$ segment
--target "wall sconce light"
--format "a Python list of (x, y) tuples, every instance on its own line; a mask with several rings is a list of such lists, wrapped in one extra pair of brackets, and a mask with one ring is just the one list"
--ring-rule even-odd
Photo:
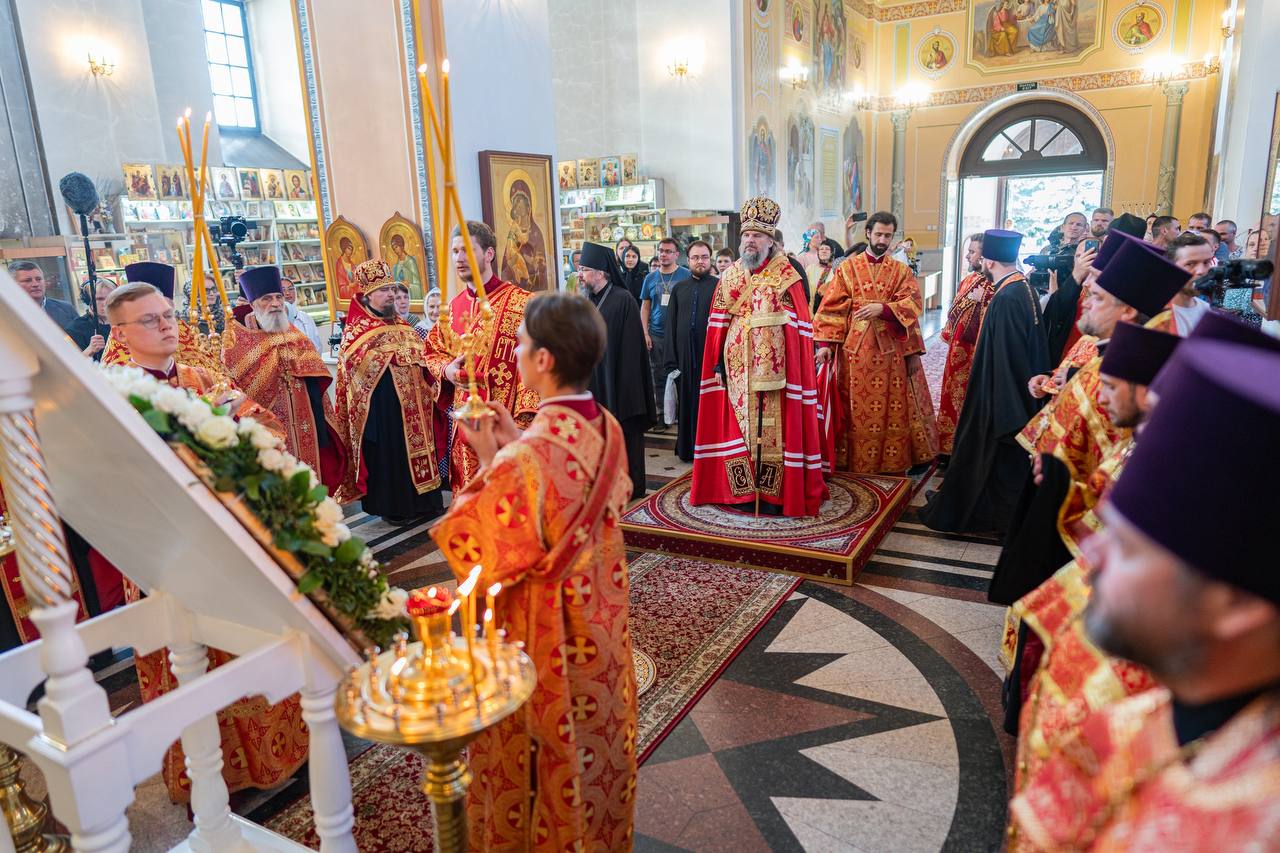
[(1234, 16), (1231, 8), (1222, 12), (1221, 21), (1221, 31), (1224, 39), (1232, 38), (1234, 34)]
[(796, 60), (792, 59), (788, 64), (780, 69), (779, 74), (781, 80), (785, 83), (789, 83), (793, 89), (806, 88), (809, 75), (809, 67), (800, 65)]
[(844, 93), (844, 99), (846, 103), (854, 109), (860, 111), (869, 109), (871, 105), (871, 97), (860, 85), (851, 90)]
[(668, 74), (672, 77), (678, 80), (682, 80), (687, 79), (690, 75), (690, 63), (688, 57), (673, 58), (668, 64), (667, 67)]
[(897, 107), (909, 110), (927, 103), (930, 96), (929, 91), (924, 87), (914, 83), (901, 89), (895, 94), (895, 103)]
[(100, 54), (97, 58), (90, 52), (87, 56), (90, 71), (93, 76), (98, 77), (108, 77), (112, 75), (115, 68), (115, 64), (108, 61), (105, 54)]
[(1204, 56), (1203, 61), (1206, 74), (1210, 75), (1219, 73), (1221, 70), (1221, 56), (1209, 53)]
[(1143, 69), (1143, 78), (1148, 82), (1155, 84), (1169, 82), (1189, 75), (1189, 63), (1171, 56), (1153, 58)]

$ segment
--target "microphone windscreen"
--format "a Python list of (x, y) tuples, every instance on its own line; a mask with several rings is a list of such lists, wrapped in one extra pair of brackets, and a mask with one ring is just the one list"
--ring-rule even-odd
[(92, 180), (82, 173), (72, 172), (63, 177), (59, 183), (59, 190), (65, 202), (76, 214), (90, 215), (99, 203), (99, 196)]

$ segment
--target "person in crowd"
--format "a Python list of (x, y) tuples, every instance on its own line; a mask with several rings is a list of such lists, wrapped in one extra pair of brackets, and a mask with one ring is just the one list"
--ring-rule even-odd
[(819, 365), (837, 358), (839, 386), (834, 405), (839, 405), (846, 429), (836, 440), (834, 469), (857, 473), (902, 473), (915, 465), (934, 460), (939, 452), (937, 426), (931, 397), (920, 359), (925, 349), (919, 325), (924, 307), (919, 283), (907, 265), (888, 257), (889, 246), (899, 225), (893, 214), (884, 211), (871, 214), (866, 223), (868, 250), (837, 267), (814, 319), (815, 340), (820, 347), (814, 358)]
[(479, 221), (467, 221), (466, 229), (491, 314), (487, 320), (480, 302), (461, 228), (454, 227), (450, 248), (454, 271), (465, 287), (450, 301), (449, 326), (436, 322), (425, 341), (426, 365), (439, 392), (436, 407), (441, 438), (438, 450), (454, 493), (461, 491), (479, 473), (479, 460), (463, 434), (459, 433), (459, 420), (445, 416), (462, 401), (461, 390), (470, 387), (464, 358), (456, 345), (464, 334), (476, 335), (482, 346), (476, 357), (477, 388), (483, 400), (501, 403), (521, 427), (529, 426), (538, 408), (536, 393), (522, 383), (516, 362), (516, 333), (531, 295), (527, 290), (498, 278), (496, 263), (496, 237), (487, 224)]
[[(659, 264), (645, 278), (641, 290), (640, 313), (652, 376), (654, 390), (660, 401), (666, 385), (665, 348), (665, 318), (672, 290), (677, 283), (688, 278), (690, 274), (688, 268), (678, 265), (680, 251), (675, 239), (665, 238), (658, 243)], [(665, 429), (665, 425), (658, 425), (660, 431)]]
[[(628, 620), (628, 574), (622, 532), (617, 522), (634, 490), (626, 469), (626, 439), (617, 420), (587, 390), (607, 347), (605, 321), (584, 296), (550, 292), (530, 299), (517, 332), (520, 381), (541, 399), (537, 414), (525, 430), (519, 428), (503, 405), (490, 403), (495, 416), (463, 427), (466, 440), (479, 456), (480, 471), (470, 487), (455, 495), (449, 512), (431, 533), (458, 580), (465, 580), (479, 563), (478, 590), (502, 585), (495, 601), (494, 625), (525, 649), (537, 671), (537, 685), (522, 711), (485, 730), (467, 748), (472, 775), (466, 805), (471, 843), (482, 850), (625, 850), (631, 847), (637, 771), (637, 693)], [(609, 294), (633, 319), (636, 346), (641, 344), (634, 300), (620, 291)], [(529, 523), (508, 523), (495, 507), (508, 505)], [(584, 244), (584, 267), (605, 264)], [(583, 269), (584, 284), (596, 279), (597, 270)], [(618, 261), (608, 247), (600, 247), (615, 269)], [(580, 711), (584, 696), (591, 710)]]
[(941, 486), (920, 513), (921, 521), (931, 529), (952, 532), (1003, 532), (1008, 528), (1024, 477), (1028, 458), (1017, 442), (1017, 436), (1041, 405), (1028, 388), (1029, 379), (1049, 370), (1048, 345), (1039, 303), (1033, 290), (1017, 267), (1021, 233), (998, 229), (984, 232), (981, 261), (995, 291), (984, 316), (973, 359), (964, 402), (957, 425), (951, 462)]
[(19, 260), (8, 263), (7, 270), (15, 281), (45, 312), (60, 328), (64, 329), (78, 318), (75, 309), (69, 302), (47, 296), (47, 283), (42, 268), (33, 261)]
[[(623, 263), (623, 252), (627, 247), (636, 248), (634, 243), (629, 239), (623, 238), (616, 243), (615, 248), (615, 254), (618, 260), (620, 267)], [(650, 262), (640, 261), (639, 264), (641, 278), (648, 275), (649, 271), (658, 264), (652, 260)]]
[(724, 247), (716, 251), (715, 258), (716, 276), (722, 276), (727, 269), (733, 265), (736, 259), (733, 250), (728, 247)]
[[(1273, 847), (1280, 814), (1270, 786), (1280, 773), (1280, 576), (1258, 569), (1274, 557), (1274, 519), (1280, 510), (1280, 492), (1269, 486), (1280, 476), (1280, 454), (1255, 454), (1246, 473), (1211, 453), (1185, 454), (1187, 435), (1276, 435), (1280, 430), (1280, 385), (1244, 378), (1280, 375), (1280, 355), (1221, 342), (1193, 340), (1183, 343), (1156, 383), (1159, 400), (1101, 515), (1107, 529), (1084, 619), (1088, 636), (1103, 652), (1145, 666), (1161, 685), (1087, 716), (1014, 798), (1009, 809), (1014, 849), (1243, 850)], [(1210, 525), (1186, 523), (1188, 506), (1231, 506)]]
[(400, 284), (393, 289), (395, 311), (400, 320), (413, 328), (422, 320), (421, 316), (412, 313), (410, 307), (410, 295), (409, 290), (404, 284)]
[(982, 321), (995, 293), (995, 284), (984, 267), (982, 250), (984, 233), (975, 233), (967, 240), (965, 260), (967, 274), (959, 283), (941, 335), (948, 346), (942, 381), (939, 409), (937, 418), (940, 455), (949, 460), (953, 450), (956, 427), (963, 407)]
[[(126, 283), (150, 283), (173, 305), (176, 277), (176, 269), (168, 264), (147, 261), (130, 264), (124, 268)], [(184, 364), (201, 367), (216, 374), (222, 372), (223, 367), (220, 361), (214, 363), (205, 353), (199, 341), (200, 330), (194, 321), (178, 322), (177, 330), (178, 338), (177, 360)], [(100, 362), (107, 366), (126, 363), (129, 359), (128, 349), (113, 335), (109, 336)], [(210, 288), (215, 297), (210, 314), (219, 323), (221, 316), (221, 304), (216, 297), (217, 292), (210, 282)], [(190, 282), (188, 282), (188, 298)]]
[(1214, 266), (1215, 256), (1211, 241), (1202, 235), (1215, 233), (1208, 231), (1199, 234), (1188, 232), (1181, 235), (1172, 242), (1165, 256), (1192, 277), (1171, 300), (1169, 306), (1174, 314), (1178, 336), (1186, 337), (1210, 309), (1209, 304), (1198, 296), (1193, 282), (1207, 273)]
[[(1069, 534), (1075, 558), (1013, 606), (1013, 615), (1029, 630), (1016, 669), (1021, 674), (1022, 708), (1018, 729), (1018, 759), (1015, 765), (1015, 792), (1038, 771), (1057, 744), (1067, 739), (1086, 715), (1127, 696), (1150, 689), (1154, 682), (1149, 672), (1134, 663), (1105, 656), (1085, 635), (1082, 615), (1091, 590), (1091, 564), (1084, 552), (1086, 539), (1105, 531), (1094, 504)], [(1118, 324), (1100, 367), (1102, 401), (1113, 424), (1132, 430), (1131, 436), (1118, 443), (1097, 468), (1097, 495), (1102, 502), (1122, 471), (1139, 438), (1137, 430), (1153, 408), (1154, 398), (1147, 389), (1182, 339), (1130, 323)]]
[(665, 340), (665, 367), (668, 374), (677, 371), (678, 407), (676, 454), (684, 462), (693, 462), (703, 361), (711, 304), (719, 279), (711, 272), (711, 248), (705, 241), (695, 240), (687, 249), (690, 276), (673, 287), (667, 313), (668, 331)]
[(1157, 216), (1153, 221), (1151, 227), (1151, 235), (1149, 242), (1163, 252), (1167, 251), (1171, 243), (1183, 231), (1176, 217), (1170, 216)]
[(779, 229), (775, 229), (773, 236), (774, 244), (780, 252), (784, 255), (800, 277), (802, 285), (807, 301), (811, 301), (811, 289), (809, 280), (803, 265), (796, 255), (787, 251), (785, 245), (783, 232)]
[(281, 277), (281, 287), (285, 305), (285, 310), (290, 323), (308, 339), (317, 352), (324, 353), (325, 347), (320, 336), (315, 320), (297, 306), (297, 293), (295, 283), (290, 279)]
[(1188, 216), (1186, 224), (1186, 231), (1198, 234), (1211, 229), (1211, 215), (1206, 212), (1198, 212)]
[(640, 303), (645, 282), (649, 274), (647, 266), (640, 259), (639, 250), (633, 246), (627, 246), (622, 251), (622, 256), (620, 260), (623, 276), (623, 282), (628, 292)]
[(1228, 219), (1224, 219), (1216, 223), (1214, 230), (1219, 234), (1221, 241), (1219, 252), (1217, 256), (1219, 261), (1223, 261), (1237, 258), (1241, 256), (1242, 248), (1237, 243), (1238, 227), (1235, 221)]
[(565, 286), (565, 290), (570, 293), (575, 293), (579, 292), (579, 281), (578, 268), (581, 255), (581, 250), (576, 250), (571, 253), (570, 260), (570, 270), (566, 278)]
[(415, 332), (425, 341), (431, 330), (438, 322), (441, 309), (441, 291), (433, 286), (424, 297), (422, 318), (414, 327)]
[(363, 510), (396, 526), (405, 526), (442, 515), (443, 505), (431, 405), (441, 391), (428, 368), (426, 351), (413, 329), (398, 318), (394, 304), (395, 281), (389, 264), (372, 258), (357, 265), (352, 277), (357, 290), (350, 301), (336, 375), (336, 412), (340, 430), (348, 436), (348, 459), (344, 480), (336, 496), (341, 503), (361, 499)]
[(589, 386), (592, 396), (611, 413), (621, 426), (625, 444), (627, 467), (633, 488), (632, 499), (642, 497), (646, 492), (644, 433), (656, 420), (656, 400), (653, 385), (653, 372), (649, 367), (647, 343), (639, 307), (626, 291), (616, 255), (604, 245), (584, 242), (580, 271), (589, 299), (604, 320), (606, 331), (606, 342), (603, 356), (594, 368)]
[(1071, 271), (1065, 274), (1051, 271), (1048, 297), (1041, 300), (1051, 361), (1056, 362), (1075, 343), (1078, 320), (1084, 298), (1083, 279), (1075, 277), (1081, 268), (1087, 269), (1097, 249), (1084, 239), (1089, 232), (1090, 226), (1083, 213), (1075, 212), (1067, 215), (1060, 226), (1062, 237), (1057, 249), (1047, 246), (1042, 254), (1074, 253), (1074, 264)]
[(816, 220), (809, 225), (809, 228), (817, 231), (820, 243), (825, 244), (830, 248), (833, 264), (843, 257), (845, 253), (841, 244), (827, 235), (825, 225), (821, 220)]
[(92, 298), (96, 298), (96, 321), (94, 311), (89, 310), (66, 326), (64, 330), (84, 355), (99, 360), (110, 336), (110, 325), (107, 320), (106, 309), (107, 299), (117, 286), (114, 280), (107, 278), (99, 278), (93, 289), (94, 294), (91, 298), (90, 289), (87, 282), (82, 287), (82, 299), (87, 305)]
[(817, 265), (817, 247), (821, 244), (820, 233), (816, 228), (810, 227), (801, 234), (801, 251), (793, 256), (800, 263), (807, 277), (809, 269)]
[(241, 290), (250, 305), (233, 310), (235, 333), (225, 342), (222, 354), (228, 375), (254, 401), (271, 412), (283, 427), (286, 450), (313, 468), (324, 485), (335, 491), (342, 482), (347, 456), (343, 434), (327, 391), (333, 378), (311, 341), (289, 321), (279, 267), (271, 265), (245, 269), (239, 276)]
[(835, 268), (835, 263), (830, 246), (824, 242), (817, 243), (815, 263), (805, 269), (806, 276), (814, 288), (811, 301), (811, 310), (816, 314), (819, 305)]
[(1145, 222), (1145, 229), (1141, 239), (1151, 243), (1152, 238), (1154, 222), (1158, 215), (1153, 213), (1147, 216)]
[(1115, 218), (1114, 212), (1111, 208), (1099, 207), (1092, 212), (1089, 223), (1089, 238), (1100, 241), (1105, 238)]
[(797, 272), (773, 238), (782, 211), (775, 201), (761, 195), (747, 200), (740, 210), (740, 259), (721, 277), (712, 302), (702, 366), (690, 501), (694, 505), (720, 504), (771, 515), (814, 516), (829, 493), (823, 478), (823, 459), (817, 416), (817, 386), (808, 298)]

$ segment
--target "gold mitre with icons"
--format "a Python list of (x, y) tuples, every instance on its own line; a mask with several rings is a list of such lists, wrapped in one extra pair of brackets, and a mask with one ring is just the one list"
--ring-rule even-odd
[(369, 259), (358, 264), (352, 274), (361, 294), (367, 295), (378, 289), (396, 284), (391, 268), (386, 262), (378, 259)]
[(772, 237), (776, 229), (781, 216), (781, 210), (778, 204), (768, 197), (761, 195), (748, 199), (742, 206), (740, 212), (740, 232), (757, 231)]

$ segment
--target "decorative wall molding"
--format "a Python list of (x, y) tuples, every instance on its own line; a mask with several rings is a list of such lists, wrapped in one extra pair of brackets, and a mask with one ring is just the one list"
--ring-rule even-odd
[(852, 10), (866, 18), (878, 22), (894, 22), (955, 12), (965, 12), (969, 6), (966, 0), (923, 0), (887, 6), (880, 5), (872, 0), (852, 0), (848, 4)]

